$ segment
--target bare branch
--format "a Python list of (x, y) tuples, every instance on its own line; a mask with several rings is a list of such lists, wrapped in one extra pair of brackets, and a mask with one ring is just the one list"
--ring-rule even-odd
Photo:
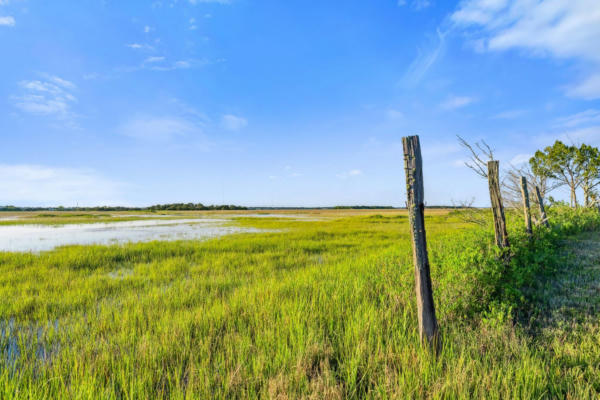
[(487, 179), (487, 161), (494, 160), (493, 150), (490, 147), (484, 140), (475, 143), (475, 147), (469, 143), (459, 135), (456, 135), (461, 146), (469, 151), (470, 155), (470, 161), (465, 162), (465, 165), (482, 178)]
[[(560, 183), (543, 176), (534, 175), (529, 165), (525, 165), (520, 168), (510, 164), (510, 168), (504, 172), (504, 178), (502, 182), (502, 191), (503, 201), (507, 208), (518, 210), (522, 207), (521, 178), (523, 176), (527, 179), (529, 193), (535, 193), (536, 185), (540, 190), (540, 194), (543, 200), (553, 190), (562, 185)], [(532, 207), (533, 213), (533, 218), (537, 221), (541, 222), (537, 215), (539, 213), (539, 206), (537, 196), (531, 196), (531, 203), (537, 207)]]
[(481, 226), (487, 226), (489, 223), (489, 218), (483, 209), (477, 208), (473, 206), (475, 199), (473, 198), (470, 200), (456, 201), (452, 201), (452, 205), (457, 208), (455, 213), (462, 221), (466, 223), (475, 224)]

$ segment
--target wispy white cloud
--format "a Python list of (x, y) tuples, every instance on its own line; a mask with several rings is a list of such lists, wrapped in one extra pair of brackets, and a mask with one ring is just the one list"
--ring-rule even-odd
[[(600, 98), (600, 74), (593, 74), (584, 79), (583, 81), (573, 85), (568, 86), (566, 89), (566, 94), (570, 97), (580, 98), (588, 100), (592, 100)], [(600, 62), (597, 66), (600, 67)]]
[(172, 61), (168, 60), (166, 57), (160, 56), (156, 56), (152, 57), (148, 57), (142, 61), (139, 65), (126, 67), (117, 68), (116, 71), (127, 72), (134, 72), (142, 70), (148, 70), (162, 72), (191, 69), (204, 66), (210, 64), (210, 61), (199, 59), (188, 59)]
[(176, 6), (179, 2), (185, 2), (192, 5), (203, 4), (208, 4), (212, 3), (215, 4), (228, 5), (233, 3), (233, 0), (187, 0), (183, 1), (179, 0), (156, 0), (150, 5), (154, 8), (157, 8), (165, 6), (172, 8)]
[[(144, 67), (155, 71), (170, 71), (182, 69), (187, 69), (192, 68), (193, 63), (197, 63), (195, 61), (187, 60), (182, 60), (171, 62), (166, 62), (164, 57), (156, 57), (152, 63), (152, 65), (147, 66), (147, 63), (144, 63)], [(163, 60), (157, 60), (161, 58)]]
[(142, 50), (153, 51), (154, 49), (154, 47), (148, 44), (140, 43), (129, 43), (131, 44), (127, 44), (124, 46), (137, 50)]
[(190, 4), (197, 5), (195, 4), (209, 3), (226, 4), (230, 4), (233, 2), (230, 0), (188, 0)]
[(430, 5), (431, 7), (431, 2), (428, 0), (413, 0), (412, 5), (415, 10), (421, 10), (429, 7)]
[[(582, 68), (596, 71), (600, 66), (600, 10), (597, 0), (526, 0), (463, 0), (450, 18), (457, 27), (465, 28), (474, 27), (479, 28), (473, 34), (481, 44), (482, 50), (495, 51), (518, 49), (528, 51), (531, 56), (580, 60)], [(592, 71), (587, 78), (566, 88), (566, 94), (573, 97), (588, 99), (600, 98), (600, 74)]]
[(435, 40), (433, 39), (423, 48), (417, 48), (417, 55), (406, 71), (401, 81), (404, 86), (414, 86), (419, 83), (443, 53), (445, 49), (445, 38), (446, 34), (437, 29)]
[(75, 84), (56, 76), (45, 75), (45, 80), (40, 80), (22, 81), (18, 83), (22, 90), (22, 94), (13, 97), (16, 107), (25, 112), (33, 114), (51, 116), (55, 117), (66, 122), (73, 123), (74, 114), (71, 110), (71, 105), (77, 102), (77, 100), (73, 93), (76, 88)]
[(155, 116), (138, 115), (121, 125), (117, 131), (123, 135), (133, 138), (156, 142), (163, 142), (180, 137), (196, 137), (203, 136), (202, 128), (196, 123), (185, 118), (174, 116), (155, 117)]
[(363, 175), (363, 172), (359, 169), (353, 169), (335, 175), (341, 179), (346, 179)]
[(515, 119), (527, 114), (527, 110), (521, 109), (516, 109), (512, 110), (507, 110), (499, 113), (493, 116), (492, 118), (497, 119)]
[(54, 205), (74, 205), (78, 204), (82, 206), (103, 205), (113, 205), (122, 203), (120, 196), (120, 191), (123, 184), (106, 178), (91, 169), (83, 168), (67, 168), (41, 165), (21, 164), (14, 165), (6, 164), (0, 164), (0, 191), (4, 203), (17, 205), (21, 204)]
[(573, 143), (575, 144), (584, 143), (596, 146), (600, 146), (600, 125), (593, 125), (574, 129), (561, 130), (556, 132), (541, 134), (535, 137), (536, 142), (541, 146), (549, 145), (556, 140), (560, 140), (567, 143)]
[(223, 128), (230, 131), (238, 131), (246, 127), (248, 124), (248, 120), (242, 117), (230, 114), (225, 114), (227, 115), (223, 115), (221, 123)]
[(525, 164), (529, 162), (529, 159), (533, 156), (530, 154), (517, 154), (510, 160), (510, 164), (514, 166), (519, 166)]
[(600, 110), (593, 109), (589, 109), (582, 112), (577, 113), (569, 116), (558, 118), (556, 122), (558, 126), (566, 127), (571, 128), (584, 125), (593, 124), (600, 124)]
[[(410, 3), (410, 8), (411, 6), (414, 10), (419, 11), (428, 7), (431, 6), (431, 1), (427, 0), (412, 0)], [(397, 3), (398, 6), (405, 6), (409, 4), (406, 0), (398, 0)]]
[(498, 13), (506, 9), (509, 0), (463, 0), (459, 5), (458, 9), (453, 13), (451, 17), (454, 22), (461, 24), (485, 24), (492, 23)]
[(198, 110), (194, 107), (177, 98), (170, 98), (169, 101), (170, 104), (174, 105), (176, 110), (179, 115), (183, 115), (187, 118), (191, 118), (196, 121), (200, 124), (203, 124), (210, 121), (206, 114)]
[(290, 165), (286, 165), (283, 169), (282, 173), (279, 175), (273, 175), (269, 176), (269, 179), (274, 180), (278, 179), (293, 178), (298, 178), (304, 176), (304, 173), (298, 171)]
[(76, 89), (76, 85), (73, 83), (67, 80), (61, 78), (57, 76), (48, 75), (44, 75), (49, 81), (64, 88), (69, 90), (73, 90)]
[(451, 96), (441, 104), (441, 107), (446, 110), (452, 110), (464, 107), (474, 102), (475, 100), (474, 98), (466, 96)]
[(149, 57), (144, 60), (144, 63), (154, 63), (161, 62), (165, 60), (165, 57), (159, 56), (152, 56), (154, 57)]
[(14, 27), (16, 24), (14, 17), (10, 16), (0, 16), (0, 26), (5, 26)]

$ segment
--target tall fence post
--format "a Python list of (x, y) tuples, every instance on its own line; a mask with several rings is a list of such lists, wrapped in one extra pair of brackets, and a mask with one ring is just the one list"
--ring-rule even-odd
[(419, 332), (422, 343), (426, 341), (435, 351), (439, 349), (440, 339), (433, 298), (432, 284), (430, 274), (430, 266), (428, 257), (424, 219), (424, 190), (420, 142), (418, 136), (411, 136), (402, 138), (403, 144), (406, 179), (407, 200), (412, 241), (413, 258), (415, 273), (415, 284), (418, 313)]
[(499, 177), (499, 160), (488, 161), (488, 179), (491, 203), (493, 215), (494, 223), (496, 245), (501, 249), (509, 248), (509, 244), (504, 213), (501, 196)]
[(549, 224), (547, 216), (545, 210), (543, 199), (543, 197), (542, 197), (538, 186), (535, 187), (536, 193), (536, 195), (538, 203), (540, 213), (541, 223), (542, 223), (547, 227), (549, 227)]
[(527, 234), (530, 236), (532, 235), (532, 224), (531, 219), (530, 204), (526, 177), (522, 176), (521, 179), (521, 189), (525, 221)]

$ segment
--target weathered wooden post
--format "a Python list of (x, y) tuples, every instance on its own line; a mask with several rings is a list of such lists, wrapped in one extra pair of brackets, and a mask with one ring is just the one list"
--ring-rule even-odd
[(529, 198), (526, 178), (522, 176), (521, 179), (521, 189), (525, 221), (527, 234), (530, 236), (532, 235), (532, 228), (530, 208), (530, 203)]
[(536, 193), (536, 195), (538, 203), (540, 213), (541, 223), (542, 223), (547, 227), (549, 227), (549, 224), (547, 216), (545, 210), (543, 199), (543, 197), (542, 197), (538, 186), (535, 187)]
[(412, 241), (413, 257), (415, 272), (415, 284), (418, 312), (419, 333), (422, 342), (426, 341), (433, 349), (438, 350), (440, 342), (438, 326), (434, 306), (426, 239), (426, 234), (424, 220), (424, 190), (420, 144), (418, 136), (403, 137), (404, 158), (405, 164), (408, 211)]
[(496, 244), (501, 250), (509, 247), (508, 237), (501, 195), (499, 179), (499, 160), (488, 161), (488, 179), (491, 203), (494, 222), (495, 236)]

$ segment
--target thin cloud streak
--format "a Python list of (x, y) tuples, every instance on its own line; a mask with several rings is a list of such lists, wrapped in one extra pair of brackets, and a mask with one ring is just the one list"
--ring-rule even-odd
[(13, 96), (14, 104), (17, 108), (24, 112), (35, 115), (52, 117), (64, 122), (67, 126), (76, 127), (75, 118), (75, 114), (71, 109), (72, 105), (77, 103), (77, 99), (73, 94), (76, 89), (76, 85), (69, 81), (59, 77), (50, 75), (44, 75), (45, 80), (38, 80), (22, 81), (18, 83), (23, 92), (19, 95)]
[(453, 110), (467, 106), (475, 101), (475, 99), (471, 97), (465, 96), (451, 96), (445, 101), (441, 104), (441, 108), (445, 110)]
[[(584, 69), (595, 72), (600, 66), (600, 10), (597, 0), (539, 1), (495, 0), (470, 0), (461, 2), (458, 8), (450, 17), (455, 27), (466, 30), (477, 27), (471, 34), (477, 37), (476, 41), (482, 51), (502, 51), (517, 49), (528, 51), (531, 56), (578, 60)], [(591, 100), (600, 98), (600, 74), (592, 72), (580, 82), (568, 85), (564, 90), (567, 96)]]
[(419, 84), (430, 69), (442, 55), (445, 49), (445, 43), (447, 32), (443, 33), (439, 28), (436, 32), (436, 43), (432, 43), (425, 51), (420, 48), (417, 49), (417, 56), (410, 65), (401, 80), (401, 85), (408, 87), (413, 87)]
[(557, 125), (564, 127), (571, 128), (583, 125), (592, 124), (596, 124), (600, 123), (600, 110), (593, 109), (589, 109), (569, 116), (558, 118), (556, 121)]
[(179, 117), (167, 116), (159, 117), (140, 115), (131, 119), (123, 124), (118, 128), (118, 132), (123, 135), (136, 139), (154, 142), (164, 142), (169, 141), (178, 137), (202, 136), (203, 134), (201, 127), (189, 120)]
[(16, 25), (16, 21), (15, 21), (14, 17), (10, 16), (0, 16), (0, 26), (4, 26), (13, 27)]

